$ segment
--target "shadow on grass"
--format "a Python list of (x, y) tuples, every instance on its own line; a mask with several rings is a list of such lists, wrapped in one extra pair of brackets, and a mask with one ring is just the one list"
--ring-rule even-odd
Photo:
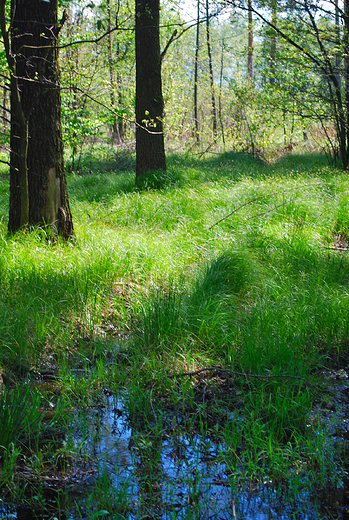
[(177, 154), (167, 156), (167, 172), (151, 172), (137, 183), (135, 177), (134, 162), (128, 163), (127, 169), (107, 159), (94, 160), (94, 167), (85, 171), (85, 173), (74, 173), (68, 176), (68, 183), (71, 197), (79, 201), (107, 201), (119, 194), (145, 190), (165, 190), (176, 187), (192, 186), (207, 182), (232, 181), (238, 181), (244, 178), (257, 179), (272, 177), (294, 177), (300, 175), (320, 175), (325, 168), (325, 175), (328, 170), (328, 162), (325, 155), (320, 153), (290, 154), (280, 158), (275, 164), (267, 164), (260, 159), (252, 155), (241, 152), (228, 152), (205, 158), (193, 157)]
[(242, 178), (249, 178), (256, 179), (276, 176), (281, 177), (288, 176), (295, 176), (299, 174), (318, 175), (320, 169), (328, 167), (328, 161), (325, 155), (319, 153), (289, 154), (282, 157), (273, 164), (267, 164), (259, 158), (247, 153), (239, 152), (227, 152), (203, 159), (190, 157), (186, 157), (183, 155), (173, 155), (168, 158), (168, 170), (177, 169), (181, 172), (180, 179), (185, 182), (191, 181), (202, 182), (219, 181), (220, 179), (239, 180)]
[(0, 297), (0, 362), (18, 374), (25, 375), (31, 365), (38, 363), (50, 352), (58, 351), (75, 341), (74, 336), (81, 334), (88, 337), (93, 329), (95, 317), (99, 312), (100, 302), (107, 298), (114, 274), (114, 263), (110, 254), (106, 253), (96, 261), (89, 259), (86, 263), (81, 259), (81, 265), (60, 268), (49, 263), (31, 267), (30, 263), (18, 273), (15, 267), (11, 271), (4, 262), (0, 267), (1, 292)]
[[(349, 259), (310, 247), (303, 240), (296, 240), (291, 243), (281, 239), (278, 243), (277, 253), (272, 257), (258, 248), (238, 251), (227, 250), (200, 267), (194, 285), (186, 291), (179, 291), (172, 287), (152, 293), (143, 308), (139, 323), (139, 338), (145, 349), (172, 349), (174, 345), (190, 345), (193, 341), (201, 349), (210, 350), (212, 355), (218, 355), (217, 362), (230, 357), (240, 357), (257, 372), (263, 365), (269, 368), (282, 364), (282, 356), (286, 359), (283, 370), (297, 350), (303, 355), (305, 349), (312, 346), (307, 355), (311, 359), (320, 344), (330, 347), (335, 344), (338, 349), (346, 342), (348, 330), (347, 317), (348, 297), (346, 291), (349, 274)], [(280, 348), (284, 352), (279, 360)]]

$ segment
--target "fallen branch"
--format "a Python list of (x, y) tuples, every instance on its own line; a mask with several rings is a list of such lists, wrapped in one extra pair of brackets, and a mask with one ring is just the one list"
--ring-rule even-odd
[(282, 194), (297, 189), (306, 187), (310, 187), (318, 185), (328, 185), (331, 183), (323, 183), (319, 182), (319, 183), (308, 184), (290, 188), (280, 191), (273, 192), (268, 194), (262, 195), (248, 201), (242, 204), (222, 218), (213, 224), (207, 229), (210, 230), (215, 226), (227, 219), (234, 214), (244, 207), (257, 201), (261, 199), (262, 199), (276, 195)]
[(197, 375), (203, 372), (211, 371), (215, 371), (225, 373), (246, 377), (263, 378), (268, 378), (266, 379), (275, 378), (289, 378), (301, 380), (311, 386), (315, 387), (315, 385), (301, 376), (298, 376), (286, 374), (271, 374), (269, 375), (255, 374), (235, 371), (230, 369), (223, 368), (216, 366), (211, 367), (206, 367), (195, 371), (187, 372), (176, 373), (169, 376), (170, 379), (177, 377), (192, 376)]
[(341, 247), (330, 247), (322, 246), (323, 249), (331, 250), (336, 251), (349, 251), (349, 248)]

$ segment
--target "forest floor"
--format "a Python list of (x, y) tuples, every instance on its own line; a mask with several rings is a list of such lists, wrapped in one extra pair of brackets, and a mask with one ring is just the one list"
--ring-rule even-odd
[(24, 519), (217, 519), (313, 519), (348, 518), (349, 502), (347, 451), (349, 436), (349, 247), (348, 174), (329, 165), (320, 154), (286, 155), (273, 165), (241, 153), (227, 153), (198, 159), (175, 155), (169, 156), (167, 176), (150, 176), (141, 188), (135, 188), (134, 170), (126, 168), (118, 171), (97, 159), (67, 177), (76, 236), (69, 243), (54, 240), (45, 229), (7, 236), (8, 178), (0, 177), (0, 346), (0, 364), (3, 382), (0, 394), (1, 517)]

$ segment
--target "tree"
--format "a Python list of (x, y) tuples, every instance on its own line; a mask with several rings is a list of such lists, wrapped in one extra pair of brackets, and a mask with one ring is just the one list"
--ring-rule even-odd
[[(111, 9), (110, 0), (106, 0), (107, 18), (107, 29), (108, 33), (107, 38), (107, 47), (110, 90), (110, 105), (113, 111), (115, 111), (116, 105), (116, 96), (117, 94), (118, 108), (120, 110), (122, 106), (122, 95), (121, 76), (118, 69), (115, 82), (115, 77), (113, 53), (113, 42), (111, 28), (112, 28), (111, 17)], [(122, 118), (114, 118), (111, 125), (112, 141), (121, 144), (124, 138), (124, 124)], [(118, 40), (116, 43), (116, 56), (119, 61), (120, 59), (120, 45)], [(118, 12), (116, 15), (116, 26), (117, 24)]]
[[(335, 3), (330, 0), (326, 3), (319, 0), (315, 0), (311, 3), (306, 0), (293, 0), (289, 7), (285, 7), (284, 18), (277, 21), (275, 9), (270, 21), (263, 10), (252, 6), (252, 12), (267, 26), (277, 35), (286, 43), (296, 49), (306, 61), (304, 69), (317, 75), (317, 89), (315, 93), (313, 85), (306, 87), (303, 96), (311, 88), (317, 103), (320, 99), (323, 106), (330, 109), (336, 133), (338, 146), (343, 168), (347, 169), (349, 165), (349, 61), (347, 57), (349, 53), (349, 0), (344, 0), (343, 8), (339, 9)], [(234, 0), (227, 0), (232, 6), (247, 9), (243, 4), (236, 4)], [(271, 56), (272, 64), (272, 73), (276, 74), (276, 68), (273, 69), (273, 56)], [(318, 118), (323, 125), (322, 110)]]
[(208, 53), (209, 71), (210, 82), (211, 98), (212, 122), (213, 136), (215, 142), (217, 138), (217, 122), (216, 107), (215, 96), (214, 81), (213, 72), (212, 57), (210, 35), (210, 27), (209, 4), (209, 0), (206, 0), (206, 36)]
[[(276, 56), (277, 36), (276, 31), (272, 29), (271, 35), (270, 48), (270, 67), (271, 75), (270, 79), (273, 84), (276, 80)], [(277, 0), (272, 0), (271, 4), (272, 18), (271, 17), (272, 23), (272, 27), (277, 27)]]
[(162, 92), (160, 43), (159, 34), (159, 15), (160, 7), (159, 0), (136, 0), (136, 15), (135, 32), (136, 54), (136, 175), (139, 180), (149, 171), (158, 170), (166, 171), (166, 162), (164, 146), (163, 125), (163, 110), (164, 106)]
[(59, 232), (67, 239), (73, 232), (73, 226), (64, 171), (60, 96), (57, 41), (60, 30), (65, 20), (65, 14), (59, 24), (57, 17), (57, 0), (13, 0), (11, 4), (11, 35), (6, 31), (5, 12), (5, 0), (0, 0), (0, 14), (1, 30), (10, 71), (11, 99), (10, 207), (9, 214), (9, 231), (14, 232), (26, 225), (49, 225), (53, 232)]
[(253, 25), (252, 4), (252, 0), (248, 0), (248, 63), (247, 67), (248, 77), (250, 81), (253, 81)]
[(195, 52), (194, 73), (194, 116), (195, 132), (196, 142), (198, 145), (200, 140), (199, 131), (198, 108), (198, 64), (199, 56), (200, 34), (200, 0), (197, 0), (197, 13), (196, 36)]

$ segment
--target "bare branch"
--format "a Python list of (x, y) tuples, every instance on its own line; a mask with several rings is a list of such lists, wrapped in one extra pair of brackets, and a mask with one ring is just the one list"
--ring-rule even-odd
[[(115, 109), (111, 108), (107, 105), (103, 103), (86, 92), (78, 87), (75, 87), (76, 90), (82, 93), (83, 96), (85, 96), (92, 101), (98, 105), (101, 106), (107, 110), (114, 115), (123, 119), (129, 123), (134, 124), (150, 134), (158, 135), (159, 134), (163, 132), (155, 132), (151, 131), (147, 128), (146, 127), (139, 124), (134, 120), (129, 119), (125, 117), (123, 113), (118, 113)], [(68, 88), (63, 89), (62, 87), (62, 90), (67, 90)]]
[(307, 187), (311, 187), (321, 185), (326, 185), (329, 183), (324, 183), (321, 182), (317, 183), (307, 184), (295, 187), (285, 189), (285, 190), (273, 192), (268, 194), (259, 196), (246, 202), (242, 204), (222, 218), (216, 222), (208, 228), (210, 230), (215, 226), (227, 219), (234, 214), (244, 207), (257, 201), (266, 198), (276, 195), (281, 194), (298, 189)]
[(204, 372), (213, 371), (246, 377), (269, 379), (274, 378), (288, 378), (300, 380), (304, 381), (308, 385), (315, 387), (315, 385), (301, 376), (298, 376), (286, 374), (270, 374), (266, 375), (260, 374), (256, 374), (241, 372), (236, 371), (229, 369), (222, 368), (217, 366), (208, 367), (197, 370), (197, 371), (176, 373), (168, 376), (171, 379), (178, 377), (191, 376), (197, 375)]
[(0, 105), (0, 109), (4, 110), (5, 111), (10, 114), (11, 114), (11, 110), (4, 106), (5, 105)]
[(13, 168), (9, 162), (7, 161), (1, 160), (0, 158), (0, 163), (5, 164), (12, 168)]
[[(300, 45), (277, 26), (268, 20), (267, 18), (254, 8), (252, 7), (251, 11), (261, 20), (280, 35), (283, 39), (309, 58), (313, 63), (317, 65), (324, 74), (327, 74), (327, 71), (322, 62), (315, 56), (311, 52), (306, 50), (305, 48)], [(227, 3), (242, 10), (247, 10), (247, 8), (240, 4), (236, 5), (234, 1), (230, 0)]]
[(161, 64), (165, 56), (168, 49), (174, 40), (177, 35), (177, 29), (175, 29), (167, 43), (165, 47), (160, 56), (160, 62)]

